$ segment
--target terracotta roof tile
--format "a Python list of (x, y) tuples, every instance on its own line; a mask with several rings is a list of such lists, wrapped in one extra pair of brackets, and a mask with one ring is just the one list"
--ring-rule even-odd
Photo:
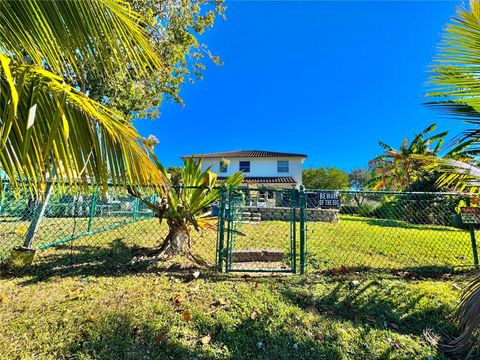
[[(277, 184), (282, 183), (291, 184), (296, 184), (296, 182), (293, 177), (245, 177), (243, 182), (250, 183), (256, 183)], [(221, 181), (226, 179), (226, 177), (218, 177), (218, 181), (219, 179)]]
[[(283, 157), (297, 157), (306, 158), (308, 155), (295, 153), (277, 152), (257, 150), (238, 150), (236, 151), (224, 152), (220, 152), (207, 154), (203, 154), (193, 155), (194, 157), (213, 158), (220, 158), (218, 159), (227, 158), (260, 158)], [(180, 158), (187, 158), (191, 156), (183, 156)]]

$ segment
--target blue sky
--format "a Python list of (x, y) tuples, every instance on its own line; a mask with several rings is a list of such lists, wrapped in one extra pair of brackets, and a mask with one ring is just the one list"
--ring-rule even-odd
[(135, 124), (143, 135), (154, 134), (161, 140), (155, 152), (166, 166), (181, 164), (180, 155), (244, 149), (255, 149), (307, 153), (306, 167), (335, 166), (349, 171), (358, 167), (366, 167), (369, 160), (380, 152), (379, 139), (396, 147), (404, 137), (420, 131), (432, 122), (438, 122), (439, 131), (449, 130), (453, 136), (460, 131), (461, 125), (422, 105), (429, 68), (444, 27), (461, 2), (455, 1), (356, 1), (350, 2), (300, 1), (227, 1), (227, 21), (219, 20), (213, 29), (203, 35), (202, 39), (214, 53), (222, 57), (224, 64), (221, 68), (209, 64), (203, 81), (185, 85), (182, 91), (185, 107), (172, 102), (163, 104), (160, 117), (155, 120), (138, 120)]

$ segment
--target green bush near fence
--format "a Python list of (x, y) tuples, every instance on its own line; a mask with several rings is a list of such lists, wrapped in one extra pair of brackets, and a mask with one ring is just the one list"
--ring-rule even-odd
[(359, 205), (351, 204), (351, 200), (348, 204), (342, 204), (340, 211), (342, 214), (353, 215), (383, 219), (398, 220), (404, 220), (413, 224), (429, 224), (462, 227), (461, 220), (460, 222), (455, 210), (461, 198), (444, 196), (441, 193), (438, 197), (433, 194), (424, 195), (420, 194), (406, 194), (401, 196), (387, 196), (380, 198), (380, 201), (365, 202)]

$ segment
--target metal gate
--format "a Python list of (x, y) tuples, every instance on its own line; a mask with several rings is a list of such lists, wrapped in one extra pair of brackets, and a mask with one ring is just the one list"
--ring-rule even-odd
[(297, 264), (300, 260), (300, 272), (303, 273), (305, 261), (305, 238), (306, 232), (304, 231), (305, 217), (304, 205), (305, 201), (303, 192), (296, 189), (269, 189), (265, 188), (255, 189), (242, 188), (228, 189), (222, 188), (222, 194), (219, 206), (219, 215), (217, 241), (217, 267), (218, 271), (235, 272), (280, 272), (297, 273)]

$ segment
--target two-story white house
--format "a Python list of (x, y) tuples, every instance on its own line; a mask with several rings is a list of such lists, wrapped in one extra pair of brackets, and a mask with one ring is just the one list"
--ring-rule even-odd
[[(245, 178), (245, 185), (251, 188), (264, 188), (277, 189), (299, 187), (302, 183), (302, 164), (308, 155), (301, 154), (278, 152), (255, 150), (240, 150), (238, 151), (222, 152), (198, 155), (194, 155), (195, 158), (202, 158), (202, 168), (203, 170), (211, 166), (211, 171), (219, 173), (219, 181), (233, 174), (238, 171), (243, 171)], [(183, 159), (190, 156), (182, 156)]]

